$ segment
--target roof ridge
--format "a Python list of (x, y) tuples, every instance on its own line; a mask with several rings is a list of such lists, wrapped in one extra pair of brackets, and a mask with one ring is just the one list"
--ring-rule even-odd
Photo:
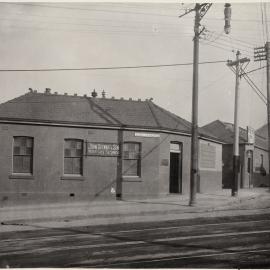
[(155, 121), (158, 127), (161, 127), (160, 122), (159, 122), (157, 117), (154, 113), (153, 108), (150, 106), (152, 106), (151, 102), (147, 101), (145, 102), (148, 106)]
[[(182, 123), (186, 128), (190, 129), (191, 128), (190, 124), (191, 126), (190, 122), (189, 122), (186, 120), (178, 116), (163, 108), (162, 108), (154, 103), (152, 101), (152, 103), (155, 107), (161, 111), (164, 111), (169, 116), (173, 119), (177, 121), (179, 121), (177, 120), (181, 121), (181, 125)], [(178, 123), (176, 127), (180, 124)]]

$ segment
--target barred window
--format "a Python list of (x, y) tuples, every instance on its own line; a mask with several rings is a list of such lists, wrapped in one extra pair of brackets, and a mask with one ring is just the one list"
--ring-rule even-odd
[(141, 166), (141, 154), (140, 143), (127, 142), (129, 143), (123, 143), (123, 175), (126, 176), (140, 176)]
[(15, 138), (14, 136), (13, 151), (13, 173), (25, 173), (32, 174), (33, 172), (33, 137), (17, 136)]
[(82, 140), (74, 139), (65, 139), (64, 159), (64, 174), (78, 175), (82, 175), (83, 169), (83, 142)]

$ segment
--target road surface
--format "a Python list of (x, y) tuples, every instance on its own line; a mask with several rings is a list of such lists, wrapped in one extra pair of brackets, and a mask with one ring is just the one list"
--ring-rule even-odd
[(22, 232), (0, 233), (0, 267), (63, 267), (128, 268), (205, 268), (270, 268), (270, 214), (260, 214), (260, 215), (229, 217), (202, 218), (162, 222), (123, 224), (116, 225), (49, 229), (50, 228)]

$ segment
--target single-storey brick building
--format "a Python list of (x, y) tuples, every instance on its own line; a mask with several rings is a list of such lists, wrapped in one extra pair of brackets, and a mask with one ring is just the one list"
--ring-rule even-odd
[[(2, 205), (17, 203), (29, 203), (80, 200), (87, 200), (111, 198), (146, 197), (174, 193), (189, 193), (190, 170), (191, 126), (189, 122), (159, 107), (151, 101), (131, 100), (92, 97), (52, 93), (48, 89), (43, 93), (31, 90), (27, 93), (0, 105), (0, 199)], [(203, 192), (221, 189), (222, 169), (221, 162), (222, 146), (211, 134), (203, 133), (200, 139), (200, 180), (198, 184), (198, 191)]]
[[(268, 161), (267, 140), (262, 129), (257, 130), (254, 135), (254, 142), (250, 143), (248, 139), (248, 129), (239, 128), (239, 152), (240, 160), (239, 187), (242, 188), (262, 187), (269, 186), (268, 175), (269, 170), (268, 167)], [(223, 122), (219, 120), (216, 120), (204, 126), (203, 130), (210, 132), (216, 136), (219, 140), (223, 142), (222, 157), (223, 162), (222, 175), (222, 183), (224, 188), (231, 188), (233, 176), (233, 159), (234, 125), (230, 123)]]

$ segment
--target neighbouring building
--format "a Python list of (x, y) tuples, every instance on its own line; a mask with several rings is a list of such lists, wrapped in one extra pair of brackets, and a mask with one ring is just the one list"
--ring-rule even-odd
[[(189, 122), (154, 104), (151, 99), (143, 101), (108, 98), (104, 95), (99, 99), (93, 91), (92, 97), (52, 93), (49, 88), (43, 93), (31, 90), (27, 93), (0, 105), (0, 194), (1, 204), (50, 202), (61, 201), (105, 199), (158, 196), (173, 193), (189, 193), (190, 170), (191, 126)], [(222, 143), (208, 132), (200, 132), (200, 180), (198, 184), (198, 191), (204, 192), (222, 189)]]
[[(240, 166), (239, 179), (238, 183), (240, 188), (264, 187), (269, 186), (268, 175), (268, 159), (267, 142), (264, 129), (260, 129), (255, 132), (250, 128), (244, 129), (239, 127), (239, 146)], [(222, 171), (222, 182), (223, 188), (231, 188), (233, 177), (233, 153), (234, 131), (234, 124), (223, 122), (219, 120), (216, 120), (204, 126), (203, 130), (210, 132), (216, 136), (219, 140), (223, 142), (222, 157), (223, 166)]]

